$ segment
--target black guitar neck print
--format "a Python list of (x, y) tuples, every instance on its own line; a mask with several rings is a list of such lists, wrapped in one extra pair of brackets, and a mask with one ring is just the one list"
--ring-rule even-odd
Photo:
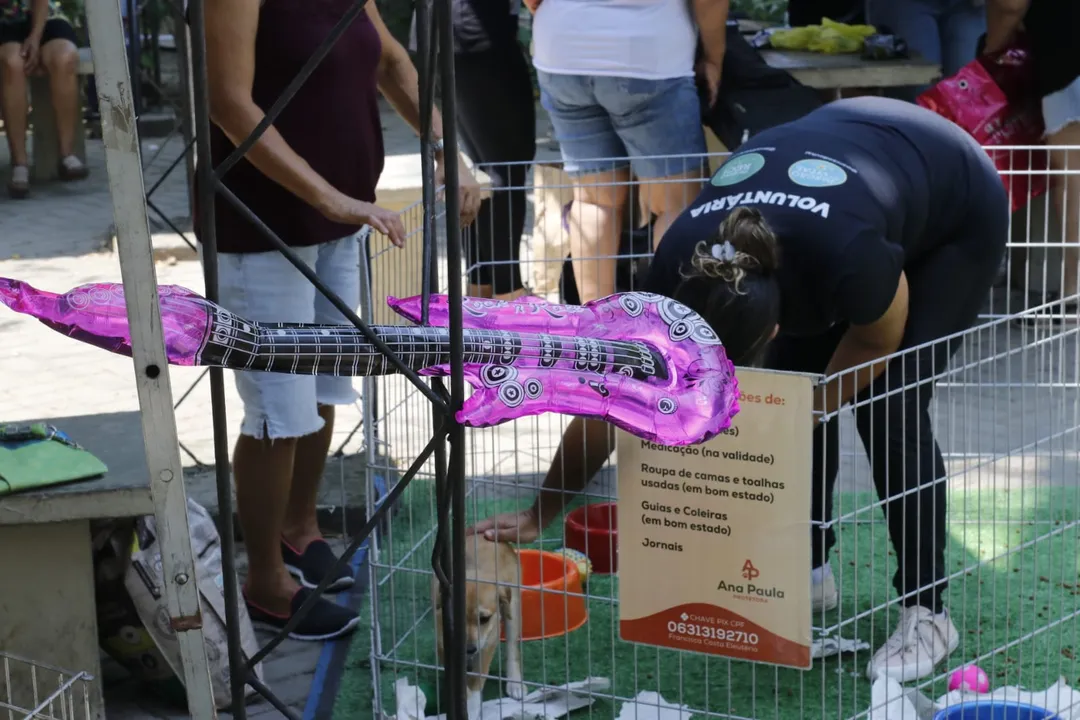
[[(298, 374), (330, 374), (344, 376), (372, 376), (392, 374), (396, 372), (386, 357), (353, 326), (276, 323), (250, 323), (219, 312), (211, 318), (211, 331), (201, 354), (203, 363), (240, 369)], [(659, 353), (643, 342), (588, 339), (554, 335), (468, 329), (463, 332), (464, 363), (484, 365), (535, 365), (545, 368), (562, 368), (597, 374), (615, 373), (641, 380), (648, 378), (668, 379), (667, 369)], [(450, 363), (449, 331), (445, 328), (406, 326), (375, 326), (371, 329), (410, 369), (419, 370)]]

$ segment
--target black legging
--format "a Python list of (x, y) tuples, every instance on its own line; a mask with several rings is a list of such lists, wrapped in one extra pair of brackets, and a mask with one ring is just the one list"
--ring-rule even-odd
[[(933, 378), (943, 372), (961, 341), (940, 342), (893, 359), (879, 378), (858, 399), (883, 398), (872, 403), (859, 405), (855, 412), (857, 429), (872, 463), (872, 472), (878, 495), (883, 502), (890, 536), (899, 564), (892, 583), (907, 606), (920, 605), (940, 613), (946, 581), (945, 554), (946, 532), (946, 471), (939, 447), (933, 435), (928, 410), (933, 391)], [(1005, 251), (1008, 228), (1006, 193), (995, 175), (985, 187), (976, 190), (968, 220), (952, 241), (943, 244), (915, 265), (905, 268), (909, 287), (909, 315), (900, 350), (909, 349), (969, 329), (976, 321), (979, 309), (987, 299)], [(833, 495), (839, 464), (838, 422), (836, 417), (814, 429), (812, 519), (825, 524), (833, 519)], [(847, 326), (839, 325), (822, 336), (807, 338), (779, 337), (771, 346), (766, 366), (778, 370), (823, 373)], [(822, 567), (837, 539), (831, 525), (821, 533), (816, 527), (812, 533), (812, 566)]]
[(491, 198), (482, 201), (476, 223), (464, 233), (470, 284), (490, 285), (495, 294), (505, 294), (521, 289), (523, 285), (519, 263), (520, 245), (527, 208), (526, 188), (528, 164), (535, 156), (535, 109), (532, 83), (527, 62), (515, 39), (487, 50), (455, 55), (457, 115), (463, 149), (490, 176), (492, 184)]

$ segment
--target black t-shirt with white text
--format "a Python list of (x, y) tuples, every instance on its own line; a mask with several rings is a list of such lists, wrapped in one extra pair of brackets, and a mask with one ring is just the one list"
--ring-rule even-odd
[(759, 133), (721, 166), (700, 194), (666, 232), (652, 260), (645, 290), (661, 294), (673, 295), (698, 242), (708, 240), (735, 206), (757, 208), (779, 239), (781, 255), (778, 277), (782, 293), (780, 330), (787, 335), (817, 335), (839, 321), (865, 325), (882, 317), (894, 297), (901, 272), (958, 234), (970, 207), (970, 198), (990, 181), (1001, 184), (987, 156), (971, 138), (953, 124), (922, 108), (898, 101), (868, 97), (834, 102), (790, 123)]

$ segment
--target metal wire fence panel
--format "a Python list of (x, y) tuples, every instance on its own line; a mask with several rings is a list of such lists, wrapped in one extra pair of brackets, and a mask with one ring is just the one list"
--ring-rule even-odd
[[(908, 684), (934, 700), (946, 693), (950, 671), (973, 662), (986, 671), (992, 687), (1017, 686), (1040, 692), (1063, 678), (1071, 686), (1080, 682), (1080, 555), (1080, 469), (1076, 434), (1080, 427), (1080, 318), (1072, 297), (1060, 297), (1063, 274), (1062, 247), (1077, 227), (1047, 194), (1014, 213), (1006, 260), (974, 328), (892, 356), (880, 383), (831, 416), (824, 432), (838, 448), (838, 470), (832, 516), (811, 523), (811, 534), (836, 533), (828, 563), (837, 589), (835, 603), (819, 601), (812, 617), (817, 657), (810, 671), (799, 671), (623, 642), (619, 637), (618, 573), (593, 572), (578, 590), (545, 589), (525, 578), (518, 588), (524, 599), (523, 677), (528, 694), (600, 677), (578, 692), (587, 706), (570, 717), (622, 718), (623, 705), (637, 699), (642, 717), (655, 717), (660, 699), (702, 718), (869, 718), (872, 692), (866, 665), (899, 627), (905, 603), (891, 582), (898, 563), (885, 512), (920, 514), (893, 538), (917, 560), (941, 558), (927, 585), (902, 584), (911, 597), (947, 582), (942, 599), (955, 632), (955, 650), (928, 675)], [(578, 302), (581, 285), (569, 276), (594, 271), (592, 286), (625, 292), (639, 287), (658, 232), (640, 208), (649, 190), (620, 176), (577, 189), (557, 165), (531, 168), (526, 186), (495, 188), (495, 196), (523, 190), (528, 200), (521, 256), (523, 279), (535, 295)], [(423, 691), (428, 715), (436, 715), (442, 693), (431, 567), (437, 508), (436, 484), (426, 475), (407, 488), (371, 559), (371, 652), (375, 709), (390, 714)], [(528, 507), (552, 462), (569, 419), (544, 415), (467, 433), (467, 513), (471, 521)], [(392, 467), (385, 460), (414, 456), (432, 426), (426, 403), (400, 378), (372, 379), (379, 401), (366, 423), (383, 454), (369, 459), (370, 473)], [(928, 396), (926, 416), (940, 450), (945, 474), (915, 487), (905, 485), (902, 455), (919, 464), (934, 445), (918, 443), (924, 420), (904, 398)], [(617, 502), (615, 455), (568, 507)], [(574, 211), (581, 194), (625, 198), (619, 220)], [(483, 695), (521, 708), (521, 701), (505, 697), (506, 652), (496, 652)], [(529, 548), (553, 550), (564, 545), (564, 516), (558, 516)], [(569, 244), (591, 233), (600, 251), (568, 263)], [(583, 607), (588, 620), (571, 631), (549, 623), (576, 616)], [(955, 352), (938, 368), (926, 359), (948, 347)], [(482, 263), (472, 255), (461, 271), (468, 281)], [(933, 514), (944, 516), (944, 536), (933, 533)], [(411, 282), (405, 266), (386, 285)], [(697, 194), (684, 183), (681, 208)], [(821, 485), (808, 467), (805, 477), (821, 495)], [(860, 431), (878, 439), (866, 450)], [(471, 604), (473, 626), (483, 623)], [(1071, 173), (1050, 176), (1052, 186)], [(495, 582), (515, 584), (512, 573)], [(550, 709), (562, 696), (544, 699)]]
[(0, 717), (22, 720), (91, 720), (89, 683), (93, 678), (86, 673), (65, 670), (6, 653), (0, 652)]

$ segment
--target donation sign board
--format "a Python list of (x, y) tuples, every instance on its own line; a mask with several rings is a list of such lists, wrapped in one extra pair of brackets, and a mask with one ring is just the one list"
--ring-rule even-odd
[(728, 431), (703, 444), (683, 447), (664, 447), (621, 432), (618, 445), (619, 603), (620, 637), (627, 641), (799, 668), (811, 666), (810, 541), (813, 376), (742, 369), (738, 371), (740, 409)]

